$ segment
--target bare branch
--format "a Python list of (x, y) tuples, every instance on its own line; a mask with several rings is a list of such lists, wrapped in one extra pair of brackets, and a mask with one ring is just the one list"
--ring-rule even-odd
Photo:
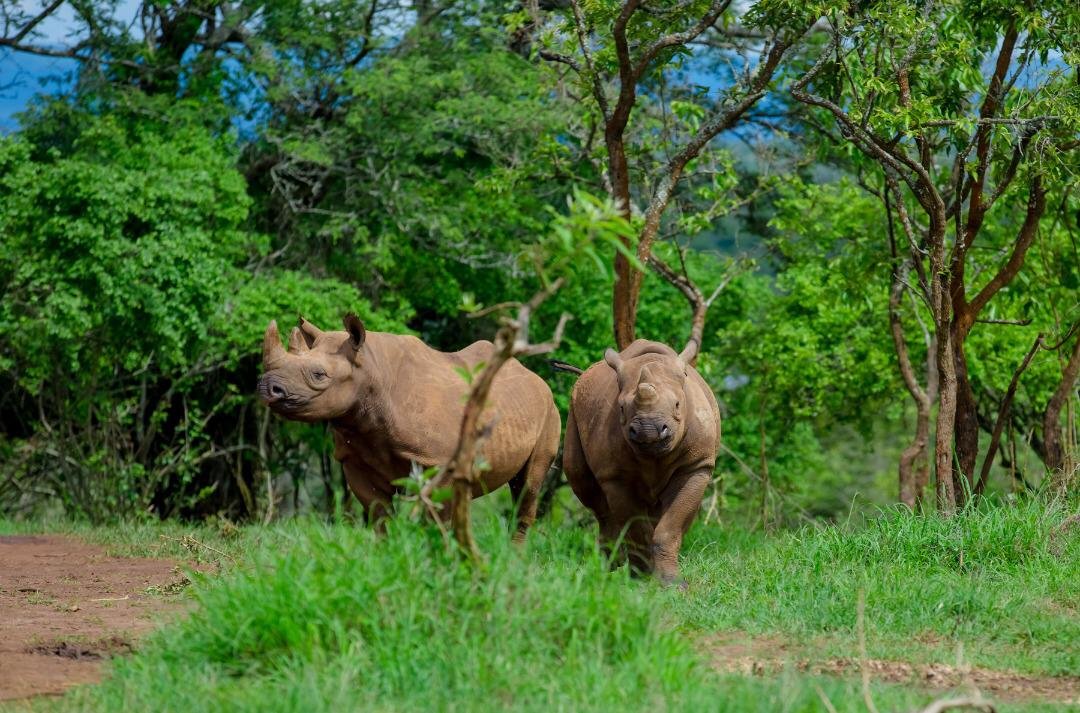
[(739, 275), (748, 270), (747, 263), (737, 263), (731, 266), (722, 278), (707, 300), (701, 291), (685, 271), (681, 274), (677, 273), (661, 259), (655, 255), (650, 255), (647, 260), (648, 264), (665, 280), (682, 292), (691, 306), (692, 312), (691, 332), (687, 344), (682, 353), (684, 361), (694, 366), (703, 341), (704, 324), (707, 310), (720, 293)]
[(482, 443), (491, 432), (492, 424), (482, 421), (489, 394), (497, 374), (507, 361), (517, 356), (535, 355), (550, 352), (558, 347), (569, 315), (562, 314), (551, 341), (534, 345), (529, 343), (529, 329), (532, 312), (562, 286), (564, 279), (558, 278), (534, 294), (529, 301), (519, 306), (516, 316), (512, 319), (504, 319), (495, 337), (493, 353), (472, 383), (462, 417), (457, 446), (453, 455), (444, 467), (420, 489), (420, 499), (431, 512), (435, 511), (431, 497), (436, 489), (449, 486), (453, 494), (450, 506), (450, 518), (455, 538), (465, 554), (475, 562), (481, 558), (472, 534), (470, 519), (470, 505), (478, 480), (478, 461)]
[(976, 495), (983, 493), (987, 482), (989, 472), (998, 449), (1002, 430), (1008, 418), (1009, 411), (1021, 376), (1043, 344), (1045, 334), (1040, 332), (1022, 362), (1013, 375), (999, 409), (992, 432), (989, 447), (983, 462), (978, 481), (974, 489)]
[[(929, 280), (923, 267), (922, 259), (926, 252), (920, 245), (908, 211), (903, 199), (902, 192), (894, 174), (885, 169), (884, 174), (888, 190), (893, 197), (895, 208), (908, 244), (912, 260), (911, 263), (915, 268), (921, 291), (921, 296), (926, 302), (931, 302), (931, 291)], [(890, 207), (886, 204), (887, 214)], [(891, 215), (888, 221), (891, 227)]]
[(1037, 235), (1039, 222), (1045, 210), (1045, 199), (1046, 193), (1040, 177), (1036, 176), (1032, 181), (1029, 193), (1028, 205), (1024, 222), (1020, 229), (1008, 260), (972, 300), (966, 312), (968, 322), (983, 308), (1002, 287), (1011, 282), (1022, 266), (1028, 249)]
[(920, 711), (920, 713), (942, 713), (945, 711), (960, 708), (973, 708), (984, 713), (995, 713), (996, 710), (992, 704), (979, 696), (972, 697), (962, 697), (946, 699), (935, 701)]
[(955, 126), (962, 123), (973, 123), (978, 126), (993, 125), (1036, 126), (1041, 126), (1051, 122), (1061, 120), (1062, 117), (1055, 115), (1042, 115), (1030, 118), (994, 117), (981, 117), (971, 122), (966, 122), (962, 120), (933, 120), (916, 125), (915, 128), (926, 128)]
[(540, 50), (538, 54), (543, 59), (549, 61), (565, 64), (569, 66), (576, 72), (580, 74), (582, 69), (580, 64), (570, 56), (546, 50)]
[(11, 38), (0, 38), (0, 45), (5, 45), (15, 47), (39, 24), (53, 13), (62, 5), (64, 0), (54, 0), (37, 15), (32, 18)]

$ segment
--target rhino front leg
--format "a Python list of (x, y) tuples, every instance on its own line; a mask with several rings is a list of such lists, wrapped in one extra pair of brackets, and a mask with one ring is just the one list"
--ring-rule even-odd
[(711, 479), (711, 470), (702, 469), (678, 476), (669, 483), (661, 498), (661, 514), (652, 535), (652, 552), (654, 563), (654, 573), (663, 585), (685, 584), (679, 581), (678, 557), (684, 535), (692, 523), (699, 509), (705, 491)]
[(562, 467), (572, 491), (582, 504), (592, 511), (598, 523), (600, 544), (610, 557), (610, 545), (608, 538), (611, 518), (610, 509), (604, 492), (595, 474), (589, 467), (582, 448), (572, 406), (567, 419), (563, 451)]
[(601, 536), (607, 547), (614, 548), (615, 543), (622, 542), (616, 562), (621, 562), (624, 552), (628, 554), (631, 567), (637, 572), (648, 573), (651, 569), (651, 560), (650, 553), (653, 529), (646, 504), (633, 492), (618, 480), (605, 480), (601, 484), (609, 509), (609, 516), (606, 526), (602, 529)]
[(384, 520), (389, 517), (392, 494), (383, 492), (377, 485), (382, 481), (375, 474), (351, 462), (343, 462), (342, 466), (350, 489), (360, 502), (364, 510), (367, 522), (375, 527), (377, 532), (384, 532), (385, 528)]

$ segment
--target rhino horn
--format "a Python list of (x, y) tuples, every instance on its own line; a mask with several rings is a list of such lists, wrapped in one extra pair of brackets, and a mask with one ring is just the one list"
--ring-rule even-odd
[(647, 366), (643, 367), (641, 371), (639, 381), (635, 395), (635, 402), (640, 405), (645, 405), (650, 404), (656, 401), (658, 397), (658, 393), (652, 383), (652, 375)]
[(263, 347), (263, 361), (265, 370), (270, 370), (286, 356), (286, 352), (281, 342), (276, 320), (271, 320), (264, 334)]
[(294, 354), (299, 354), (309, 350), (309, 346), (304, 336), (299, 327), (295, 327), (290, 331), (288, 352)]

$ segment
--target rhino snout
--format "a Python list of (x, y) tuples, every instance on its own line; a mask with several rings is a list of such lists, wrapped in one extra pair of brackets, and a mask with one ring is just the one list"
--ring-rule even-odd
[(640, 445), (659, 445), (671, 439), (672, 432), (669, 426), (664, 422), (655, 420), (635, 419), (628, 428), (628, 437), (634, 443)]
[(262, 399), (266, 404), (270, 405), (283, 400), (289, 396), (288, 391), (279, 379), (270, 375), (265, 375), (259, 380), (258, 387), (258, 391)]

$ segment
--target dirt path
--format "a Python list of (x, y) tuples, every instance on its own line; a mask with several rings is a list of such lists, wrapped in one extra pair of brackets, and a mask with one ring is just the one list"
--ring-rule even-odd
[(150, 630), (162, 615), (180, 610), (183, 606), (175, 597), (163, 596), (182, 587), (186, 580), (173, 560), (109, 557), (102, 548), (62, 536), (0, 536), (0, 701), (44, 694), (59, 694), (71, 686), (99, 680), (102, 660), (113, 654), (129, 652), (135, 639)]
[[(1010, 701), (1040, 701), (1080, 705), (1080, 676), (1043, 676), (969, 666), (959, 667), (941, 663), (921, 664), (868, 658), (865, 665), (873, 680), (890, 683), (914, 685), (931, 690), (977, 690), (988, 698)], [(787, 666), (809, 674), (857, 677), (861, 672), (859, 660), (847, 658), (815, 659), (810, 651), (774, 636), (752, 637), (736, 633), (713, 636), (708, 643), (713, 668), (726, 673), (738, 673), (746, 675), (775, 675)]]

